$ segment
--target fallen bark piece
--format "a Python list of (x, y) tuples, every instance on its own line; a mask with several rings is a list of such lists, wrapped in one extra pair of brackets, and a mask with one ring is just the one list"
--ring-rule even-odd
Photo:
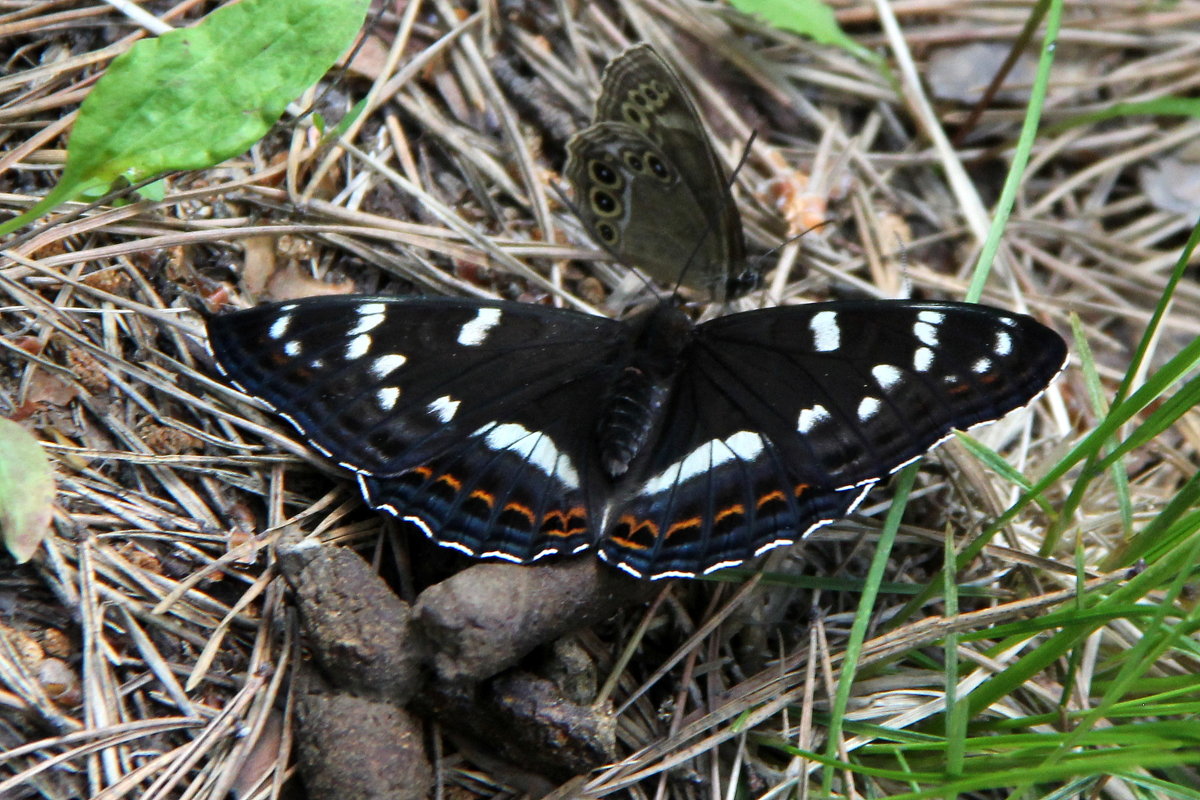
[(644, 602), (662, 586), (633, 579), (589, 557), (542, 567), (489, 563), (471, 567), (425, 590), (418, 598), (413, 613), (433, 653), (432, 662), (438, 678), (452, 684), (484, 680), (513, 665), (538, 645), (558, 638), (567, 633), (603, 621), (620, 608)]
[(403, 704), (417, 691), (422, 680), (421, 665), (424, 655), (422, 642), (412, 623), (412, 610), (400, 600), (360, 556), (350, 549), (312, 544), (297, 540), (289, 540), (278, 547), (280, 568), (293, 591), (313, 653), (327, 678), (337, 687)]

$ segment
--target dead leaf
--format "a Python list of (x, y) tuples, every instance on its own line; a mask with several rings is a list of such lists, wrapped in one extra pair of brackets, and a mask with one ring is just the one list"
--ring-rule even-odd
[(347, 279), (334, 283), (326, 282), (313, 277), (301, 270), (297, 264), (290, 262), (287, 267), (274, 273), (268, 282), (267, 295), (274, 300), (289, 300), (312, 296), (340, 295), (353, 293), (355, 289), (354, 280)]
[(175, 455), (199, 450), (203, 445), (196, 437), (180, 429), (156, 424), (148, 424), (140, 431), (144, 442), (154, 453), (161, 455)]
[(10, 343), (27, 353), (34, 356), (38, 356), (44, 351), (44, 343), (38, 337), (32, 336), (14, 336), (7, 339)]
[[(44, 425), (38, 426), (42, 433), (50, 437), (55, 443), (65, 447), (76, 448), (80, 447), (80, 443), (74, 440), (60, 429), (56, 423), (44, 421)], [(81, 471), (87, 469), (90, 463), (88, 459), (77, 453), (65, 452), (61, 457), (64, 463), (77, 470)], [(99, 446), (92, 449), (105, 449)]]
[[(975, 42), (964, 45), (957, 45), (936, 49), (929, 58), (926, 73), (928, 82), (933, 95), (940, 100), (954, 101), (968, 105), (977, 102), (1008, 56), (1010, 49), (1007, 43)], [(1037, 60), (1025, 52), (1019, 57), (1006, 78), (1004, 86), (994, 97), (1001, 102), (1019, 104), (1026, 102), (1037, 68)]]
[(287, 234), (283, 234), (276, 239), (275, 246), (279, 255), (288, 259), (300, 261), (313, 259), (317, 257), (317, 250), (312, 241), (304, 237)]
[(350, 73), (372, 80), (379, 78), (387, 61), (388, 53), (388, 48), (378, 36), (368, 35), (356, 51), (348, 67)]
[(46, 536), (50, 526), (55, 489), (53, 470), (40, 443), (25, 429), (11, 420), (0, 418), (0, 533), (8, 550), (20, 564), (28, 561)]
[(69, 636), (58, 628), (48, 628), (40, 632), (41, 646), (46, 655), (66, 659), (73, 657), (76, 653)]
[(42, 405), (47, 404), (64, 408), (79, 396), (79, 387), (56, 374), (43, 369), (35, 369), (30, 379), (26, 395), (26, 402)]
[(1200, 146), (1190, 145), (1156, 158), (1150, 163), (1141, 168), (1138, 175), (1140, 187), (1155, 208), (1193, 218), (1200, 212)]
[(234, 293), (231, 287), (227, 284), (222, 283), (215, 286), (215, 288), (207, 289), (201, 296), (207, 310), (211, 313), (216, 313), (231, 302)]
[(799, 171), (793, 171), (785, 177), (769, 181), (762, 192), (764, 201), (775, 207), (787, 223), (787, 238), (795, 237), (827, 221), (828, 199), (827, 193), (810, 191), (809, 176)]
[(82, 281), (87, 285), (110, 294), (117, 294), (127, 288), (131, 282), (127, 273), (119, 268), (106, 268), (89, 274), (83, 277)]
[(286, 767), (287, 759), (283, 754), (283, 715), (277, 710), (272, 710), (257, 740), (242, 760), (234, 783), (231, 787), (231, 795), (235, 797), (246, 797), (277, 767), (281, 768)]
[(276, 268), (276, 237), (264, 235), (249, 237), (242, 240), (244, 259), (241, 274), (241, 283), (247, 294), (256, 299), (261, 296)]
[(82, 699), (82, 695), (79, 678), (66, 661), (58, 658), (46, 658), (37, 667), (37, 678), (49, 698), (58, 704), (69, 707), (78, 705)]

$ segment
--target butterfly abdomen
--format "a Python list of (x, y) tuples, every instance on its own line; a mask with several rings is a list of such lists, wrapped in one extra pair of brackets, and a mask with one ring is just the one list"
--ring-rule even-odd
[(597, 432), (603, 469), (610, 478), (619, 478), (625, 474), (634, 458), (644, 450), (666, 396), (666, 389), (639, 367), (630, 366), (623, 371), (606, 406)]

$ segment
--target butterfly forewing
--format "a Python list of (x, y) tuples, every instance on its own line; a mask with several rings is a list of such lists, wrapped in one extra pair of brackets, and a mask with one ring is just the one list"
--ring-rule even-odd
[(823, 303), (730, 315), (699, 326), (681, 369), (658, 441), (642, 464), (637, 483), (620, 512), (613, 515), (601, 555), (628, 571), (651, 576), (693, 574), (739, 562), (775, 546), (797, 540), (815, 527), (848, 514), (871, 485), (932, 447), (952, 431), (995, 419), (1031, 401), (1061, 369), (1067, 353), (1061, 337), (1028, 317), (973, 304), (886, 302)]
[(612, 320), (528, 305), (461, 300), (336, 297), (275, 304), (210, 318), (208, 325), (210, 347), (221, 369), (240, 389), (269, 403), (325, 454), (356, 473), (371, 504), (412, 520), (435, 539), (464, 551), (525, 561), (554, 552), (569, 552), (589, 544), (588, 497), (593, 477), (591, 424), (579, 420), (613, 382), (612, 354), (623, 346), (623, 327)]

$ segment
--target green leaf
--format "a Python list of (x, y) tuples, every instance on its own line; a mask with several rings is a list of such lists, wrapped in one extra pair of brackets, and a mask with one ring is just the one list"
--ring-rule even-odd
[(0, 235), (20, 227), (55, 206), (88, 193), (105, 192), (118, 178), (133, 183), (170, 171), (207, 168), (244, 152), (270, 129), (293, 99), (320, 78), (349, 46), (364, 20), (369, 0), (246, 0), (216, 10), (195, 26), (139, 42), (113, 62), (82, 104), (69, 141), (67, 161), (60, 182), (34, 208), (0, 226)]
[(776, 28), (806, 36), (819, 43), (840, 47), (858, 58), (871, 63), (880, 62), (878, 56), (860, 45), (844, 33), (838, 24), (833, 10), (818, 0), (731, 0), (731, 6), (746, 14), (759, 17)]
[(8, 550), (20, 564), (30, 559), (47, 534), (52, 516), (52, 506), (55, 495), (55, 485), (52, 468), (38, 440), (18, 424), (0, 417), (0, 534)]

